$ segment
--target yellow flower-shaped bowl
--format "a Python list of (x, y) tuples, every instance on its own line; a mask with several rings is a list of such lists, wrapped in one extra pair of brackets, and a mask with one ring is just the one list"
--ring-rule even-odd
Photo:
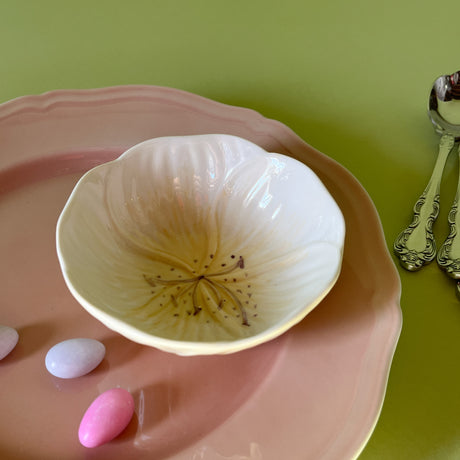
[(275, 338), (303, 319), (325, 296), (338, 278), (342, 259), (345, 229), (342, 213), (318, 177), (303, 163), (281, 154), (269, 153), (247, 140), (230, 135), (199, 135), (156, 138), (134, 146), (116, 160), (91, 169), (78, 182), (60, 216), (57, 227), (57, 251), (64, 278), (72, 294), (88, 312), (107, 326), (133, 341), (182, 355), (225, 354), (248, 348)]

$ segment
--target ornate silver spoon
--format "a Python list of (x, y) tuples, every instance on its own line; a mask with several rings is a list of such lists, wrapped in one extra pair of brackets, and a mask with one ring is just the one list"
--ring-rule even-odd
[(394, 243), (394, 250), (404, 268), (410, 271), (417, 271), (436, 257), (436, 245), (432, 228), (439, 213), (439, 205), (440, 185), (446, 161), (454, 145), (456, 137), (460, 135), (460, 125), (451, 124), (444, 120), (438, 110), (440, 102), (449, 94), (451, 76), (441, 76), (434, 83), (430, 94), (428, 106), (428, 113), (437, 133), (441, 135), (438, 156), (430, 179), (424, 191), (414, 206), (414, 213), (411, 224), (399, 234)]
[[(455, 137), (455, 141), (460, 139), (460, 71), (451, 75), (440, 77), (437, 81), (436, 92), (433, 96), (434, 100), (432, 104), (437, 106), (436, 112), (432, 117), (436, 131), (442, 135), (445, 133)], [(459, 207), (460, 195), (460, 177), (456, 194), (448, 216), (448, 221), (450, 229), (449, 235), (441, 247), (437, 257), (438, 265), (451, 277), (460, 281), (460, 229), (458, 224), (460, 211)], [(457, 291), (460, 295), (460, 287), (457, 281)]]

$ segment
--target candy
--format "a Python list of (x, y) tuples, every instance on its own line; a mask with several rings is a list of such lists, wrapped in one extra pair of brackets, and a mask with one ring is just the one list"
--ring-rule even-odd
[(0, 325), (0, 360), (7, 356), (15, 347), (18, 341), (19, 337), (18, 332), (14, 329), (10, 327), (6, 326)]
[(107, 391), (98, 396), (91, 404), (85, 413), (81, 421), (78, 434), (80, 442), (83, 446), (90, 448), (97, 447), (110, 441), (119, 435), (128, 425), (134, 413), (134, 401), (132, 396), (127, 390), (120, 388), (116, 388)]
[(57, 377), (68, 379), (82, 376), (90, 372), (97, 367), (105, 356), (105, 348), (103, 344), (97, 340), (85, 338), (74, 338), (58, 343), (49, 350), (46, 356), (45, 362), (47, 370), (52, 374)]

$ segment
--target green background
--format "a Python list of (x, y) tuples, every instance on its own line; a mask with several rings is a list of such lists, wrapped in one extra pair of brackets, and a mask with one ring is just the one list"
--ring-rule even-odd
[[(426, 185), (434, 163), (438, 141), (426, 114), (428, 93), (436, 76), (460, 70), (459, 0), (432, 1), (286, 0), (282, 2), (255, 0), (133, 1), (0, 1), (0, 103), (25, 94), (35, 94), (59, 88), (90, 88), (124, 84), (152, 84), (179, 88), (232, 105), (248, 107), (288, 125), (307, 142), (348, 168), (367, 189), (379, 212), (389, 247), (398, 233), (409, 223), (413, 204)], [(433, 264), (418, 273), (401, 272), (403, 328), (391, 370), (386, 398), (378, 424), (360, 460), (392, 459), (460, 459), (460, 303), (456, 298), (452, 282)], [(457, 157), (449, 158), (441, 194), (441, 213), (434, 230), (440, 242), (447, 234), (446, 216), (455, 192), (457, 180)]]

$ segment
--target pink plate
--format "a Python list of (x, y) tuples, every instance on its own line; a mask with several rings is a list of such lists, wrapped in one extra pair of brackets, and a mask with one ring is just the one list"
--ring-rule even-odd
[[(384, 396), (389, 369), (401, 327), (400, 282), (385, 243), (378, 215), (365, 190), (343, 167), (306, 144), (286, 126), (247, 109), (228, 106), (178, 90), (147, 86), (130, 86), (91, 90), (59, 91), (16, 99), (0, 106), (0, 277), (2, 284), (0, 324), (16, 328), (20, 337), (17, 347), (0, 362), (0, 459), (112, 459), (117, 458), (190, 460), (344, 460), (358, 457), (378, 419)], [(156, 136), (225, 133), (244, 137), (267, 150), (290, 155), (308, 164), (321, 178), (343, 211), (347, 227), (343, 268), (337, 284), (323, 302), (298, 325), (273, 342), (234, 355), (184, 358), (135, 344), (104, 327), (80, 307), (67, 290), (60, 272), (55, 249), (55, 227), (57, 218), (78, 178), (88, 169), (116, 157), (136, 143)], [(101, 393), (114, 387), (126, 388), (135, 398), (135, 415), (125, 431), (114, 441), (95, 449), (87, 449), (78, 442), (78, 426), (89, 404)], [(105, 343), (107, 355), (96, 371), (78, 379), (62, 380), (49, 374), (45, 367), (45, 354), (55, 343), (75, 337), (91, 337)]]

